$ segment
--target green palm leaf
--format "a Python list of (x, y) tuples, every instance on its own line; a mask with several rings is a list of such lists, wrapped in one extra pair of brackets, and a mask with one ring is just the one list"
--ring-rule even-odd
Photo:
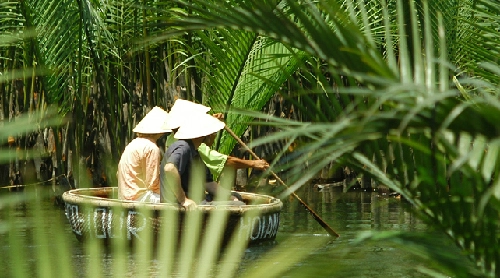
[[(205, 2), (199, 5), (195, 2), (184, 3), (186, 8), (195, 13), (192, 17), (184, 17), (174, 22), (175, 25), (186, 29), (195, 28), (202, 22), (209, 25), (215, 22), (229, 28), (239, 24), (256, 32), (235, 31), (229, 32), (222, 30), (210, 31), (213, 35), (205, 36), (201, 32), (199, 36), (210, 51), (210, 56), (196, 56), (204, 60), (197, 62), (206, 69), (209, 62), (213, 69), (207, 76), (209, 86), (216, 89), (217, 94), (212, 93), (208, 99), (207, 104), (225, 103), (234, 109), (260, 110), (267, 101), (279, 88), (288, 77), (295, 71), (305, 58), (304, 53), (289, 46), (253, 34), (264, 31), (294, 47), (316, 54), (321, 58), (330, 59), (330, 63), (342, 69), (347, 61), (353, 66), (369, 65), (373, 66), (382, 65), (380, 56), (360, 59), (356, 47), (364, 48), (374, 44), (354, 42), (346, 38), (359, 31), (356, 26), (348, 23), (346, 14), (340, 14), (334, 9), (329, 9), (333, 14), (327, 16), (337, 19), (323, 25), (323, 20), (327, 15), (321, 14), (316, 7), (309, 5), (299, 6), (284, 2), (278, 5), (271, 2), (249, 2), (250, 10), (237, 10), (229, 15), (217, 3)], [(250, 118), (230, 113), (227, 118), (228, 125), (240, 135), (244, 132)], [(234, 145), (234, 140), (224, 133), (220, 146), (222, 152), (230, 152)], [(340, 49), (348, 55), (326, 56)], [(391, 71), (386, 68), (378, 68), (387, 74)], [(221, 12), (207, 15), (206, 10)], [(310, 18), (315, 23), (305, 26)], [(166, 34), (174, 35), (178, 32), (174, 30)], [(303, 29), (311, 33), (304, 36)], [(223, 33), (225, 39), (217, 39)], [(295, 17), (285, 16), (292, 12)], [(336, 57), (339, 61), (333, 61), (331, 57)], [(254, 44), (247, 45), (253, 38)], [(320, 25), (322, 29), (318, 31), (316, 27)], [(332, 41), (326, 43), (325, 38)], [(261, 19), (255, 22), (257, 16)], [(209, 88), (204, 92), (211, 92)], [(272, 25), (267, 23), (273, 21)]]
[[(399, 192), (408, 199), (427, 221), (452, 238), (458, 246), (469, 252), (484, 272), (498, 273), (497, 243), (496, 232), (499, 228), (498, 211), (497, 139), (500, 133), (495, 124), (500, 113), (498, 100), (488, 94), (498, 94), (496, 86), (488, 82), (498, 70), (496, 64), (497, 50), (491, 43), (498, 36), (493, 16), (500, 5), (491, 1), (443, 1), (439, 2), (415, 1), (391, 1), (378, 7), (372, 2), (354, 4), (348, 1), (344, 5), (337, 1), (305, 2), (285, 1), (279, 6), (263, 1), (248, 1), (239, 6), (225, 6), (217, 8), (209, 3), (202, 7), (197, 0), (188, 3), (180, 2), (194, 11), (193, 15), (173, 22), (175, 26), (186, 30), (221, 27), (249, 30), (274, 39), (326, 62), (328, 70), (334, 77), (333, 85), (324, 83), (299, 97), (312, 100), (312, 92), (338, 104), (330, 107), (344, 108), (343, 114), (334, 110), (314, 118), (318, 122), (304, 123), (248, 113), (248, 116), (259, 117), (281, 130), (276, 134), (254, 141), (254, 146), (280, 139), (297, 138), (309, 143), (296, 150), (298, 156), (287, 169), (301, 169), (307, 161), (308, 171), (295, 176), (290, 191), (300, 187), (326, 165), (332, 162), (350, 167)], [(475, 77), (461, 80), (462, 88), (472, 88), (479, 93), (477, 97), (468, 96), (468, 101), (458, 99), (459, 93), (451, 85), (454, 68), (449, 65), (448, 58), (462, 70)], [(321, 115), (322, 110), (309, 105), (301, 105), (306, 109), (312, 108)], [(345, 98), (337, 94), (349, 96), (350, 104), (342, 103)], [(388, 11), (389, 5), (395, 6), (396, 14)], [(324, 82), (324, 78), (318, 76), (317, 81)], [(482, 62), (489, 62), (484, 66), (478, 66)], [(468, 30), (478, 30), (467, 35)], [(324, 122), (325, 118), (334, 122)]]

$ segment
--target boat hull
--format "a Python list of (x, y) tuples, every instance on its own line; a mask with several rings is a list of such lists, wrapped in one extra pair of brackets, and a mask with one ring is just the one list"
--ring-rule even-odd
[(166, 229), (182, 237), (184, 224), (187, 220), (186, 215), (190, 213), (197, 213), (202, 224), (200, 230), (202, 236), (211, 218), (215, 218), (218, 212), (224, 212), (225, 217), (220, 218), (220, 213), (217, 221), (224, 219), (225, 226), (220, 230), (223, 234), (222, 243), (227, 242), (231, 239), (244, 242), (249, 245), (274, 240), (278, 231), (280, 219), (280, 212), (283, 205), (280, 200), (270, 196), (243, 192), (239, 192), (247, 205), (240, 206), (228, 205), (201, 205), (192, 211), (188, 211), (176, 204), (163, 203), (157, 204), (117, 200), (117, 187), (107, 187), (103, 188), (97, 188), (75, 189), (65, 192), (62, 196), (65, 206), (65, 212), (72, 229), (78, 240), (83, 241), (90, 238), (108, 242), (114, 239), (125, 239), (132, 242), (142, 242), (152, 238), (155, 242), (160, 232)]

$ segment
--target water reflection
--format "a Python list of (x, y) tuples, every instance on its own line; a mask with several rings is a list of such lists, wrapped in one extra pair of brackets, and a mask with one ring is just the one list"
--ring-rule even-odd
[[(429, 277), (415, 270), (429, 263), (406, 251), (403, 246), (387, 242), (378, 242), (374, 244), (352, 244), (360, 233), (370, 231), (414, 231), (421, 232), (427, 230), (427, 226), (408, 209), (408, 203), (403, 201), (396, 195), (391, 195), (385, 191), (361, 189), (348, 192), (344, 183), (319, 186), (305, 186), (297, 193), (304, 202), (312, 209), (331, 227), (341, 236), (336, 239), (329, 237), (327, 233), (319, 224), (300, 204), (295, 198), (291, 197), (285, 201), (281, 221), (281, 229), (277, 239), (277, 245), (285, 252), (306, 253), (306, 255), (291, 268), (285, 271), (285, 277), (299, 277), (303, 276), (318, 277)], [(311, 251), (310, 246), (316, 244), (316, 248)]]
[[(273, 273), (279, 273), (279, 277), (303, 277), (303, 275), (321, 277), (424, 277), (414, 270), (421, 262), (401, 247), (390, 243), (355, 245), (351, 244), (360, 231), (423, 231), (427, 227), (406, 208), (406, 203), (387, 194), (376, 191), (361, 191), (346, 192), (345, 187), (333, 185), (323, 186), (321, 190), (312, 185), (303, 187), (297, 194), (327, 223), (341, 236), (337, 239), (331, 238), (318, 223), (301, 205), (294, 197), (285, 198), (280, 227), (275, 243), (250, 247), (245, 250), (242, 261), (235, 259), (234, 263), (238, 265), (237, 275), (263, 272), (264, 278)], [(5, 208), (0, 210), (0, 240), (0, 268), (6, 270), (3, 277), (9, 277), (13, 272), (9, 255), (17, 252), (26, 257), (23, 263), (24, 271), (36, 277), (37, 249), (46, 247), (32, 245), (33, 225), (37, 225), (33, 208), (43, 215), (49, 215), (41, 225), (46, 228), (36, 230), (47, 234), (42, 236), (54, 241), (65, 241), (70, 248), (73, 257), (69, 259), (77, 272), (73, 277), (84, 277), (89, 273), (95, 273), (104, 277), (115, 277), (114, 254), (104, 253), (100, 256), (102, 270), (86, 270), (89, 260), (96, 260), (90, 256), (81, 243), (77, 241), (73, 234), (61, 208), (54, 205), (52, 198), (41, 198), (39, 206), (18, 205), (5, 214)], [(144, 263), (139, 254), (127, 251), (120, 256), (127, 256), (124, 277), (134, 277), (140, 273), (135, 273), (134, 266)], [(149, 272), (144, 276), (153, 277), (161, 277), (161, 264), (153, 257), (148, 260)], [(15, 233), (7, 234), (8, 227), (2, 226), (6, 219), (14, 220), (17, 228)], [(10, 245), (12, 238), (25, 242), (24, 250), (12, 250)], [(63, 227), (65, 235), (54, 238), (52, 227)], [(284, 269), (279, 269), (279, 265), (284, 265)]]
[[(337, 232), (348, 233), (370, 230), (381, 231), (389, 230), (406, 231), (425, 230), (426, 226), (419, 220), (415, 216), (408, 208), (408, 204), (400, 199), (397, 195), (391, 196), (388, 192), (376, 190), (359, 189), (351, 191), (347, 191), (343, 183), (338, 184), (324, 185), (319, 189), (315, 186), (304, 186), (298, 193), (302, 200), (322, 218), (327, 223)], [(324, 233), (323, 229), (313, 217), (307, 215), (307, 212), (296, 199), (290, 196), (286, 202), (284, 199), (284, 206), (281, 225), (282, 232), (291, 233)]]

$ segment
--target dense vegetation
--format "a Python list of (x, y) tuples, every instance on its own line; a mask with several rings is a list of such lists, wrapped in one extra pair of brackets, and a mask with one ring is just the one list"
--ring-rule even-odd
[[(47, 149), (53, 153), (53, 166), (57, 162), (59, 173), (68, 173), (83, 165), (92, 170), (94, 179), (109, 170), (132, 135), (130, 130), (151, 106), (158, 105), (168, 108), (176, 97), (196, 100), (225, 113), (228, 125), (239, 135), (243, 135), (253, 118), (276, 132), (252, 141), (254, 146), (280, 140), (291, 144), (297, 142), (294, 161), (282, 167), (292, 172), (307, 163), (308, 169), (293, 176), (291, 190), (299, 188), (326, 166), (348, 167), (401, 194), (430, 225), (447, 236), (467, 254), (484, 276), (500, 275), (498, 249), (500, 182), (498, 173), (499, 141), (498, 119), (500, 115), (499, 88), (499, 24), (500, 4), (489, 0), (401, 1), (386, 0), (378, 1), (271, 1), (263, 0), (229, 1), (192, 0), (188, 1), (41, 1), (4, 1), (0, 6), (0, 99), (0, 121), (10, 128), (0, 130), (0, 139), (6, 143), (8, 136), (29, 137), (27, 132), (19, 129), (12, 134), (13, 123), (22, 121), (21, 115), (27, 115), (36, 132), (50, 126), (47, 107), (56, 106), (65, 120), (62, 125), (56, 126)], [(435, 257), (453, 275), (466, 277), (470, 275), (444, 257)], [(273, 116), (276, 111), (260, 112), (274, 95), (284, 98), (277, 110), (287, 112)], [(218, 143), (219, 151), (230, 153), (236, 141), (224, 133)], [(15, 144), (21, 149), (31, 149), (35, 141), (16, 139)], [(420, 240), (406, 235), (388, 235), (390, 239), (414, 242)], [(80, 169), (75, 176), (82, 178), (84, 169)], [(290, 194), (286, 189), (281, 196)]]

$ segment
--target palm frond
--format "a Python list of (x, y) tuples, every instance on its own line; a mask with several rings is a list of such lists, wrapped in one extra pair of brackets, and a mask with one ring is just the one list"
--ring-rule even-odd
[[(498, 93), (491, 73), (498, 71), (496, 66), (497, 50), (490, 43), (498, 36), (493, 16), (499, 5), (490, 1), (443, 1), (439, 2), (417, 1), (389, 1), (378, 9), (371, 18), (366, 13), (372, 6), (347, 2), (344, 6), (336, 1), (323, 1), (319, 3), (286, 1), (277, 6), (264, 0), (258, 3), (249, 1), (239, 6), (218, 8), (209, 3), (204, 6), (196, 1), (178, 2), (195, 11), (191, 16), (175, 21), (174, 25), (187, 31), (206, 27), (222, 27), (249, 30), (285, 43), (292, 49), (302, 51), (327, 63), (328, 71), (335, 76), (335, 82), (318, 86), (304, 94), (325, 94), (327, 99), (338, 103), (332, 107), (343, 107), (344, 113), (336, 111), (316, 118), (319, 122), (305, 124), (290, 120), (261, 116), (268, 124), (278, 127), (280, 131), (272, 136), (253, 141), (255, 146), (281, 138), (302, 138), (306, 143), (298, 150), (299, 156), (289, 165), (289, 169), (302, 169), (306, 160), (309, 170), (296, 176), (291, 190), (297, 189), (324, 166), (331, 162), (341, 162), (359, 172), (370, 176), (377, 182), (399, 192), (412, 203), (428, 222), (451, 237), (458, 246), (470, 252), (484, 272), (498, 273), (498, 257), (494, 255), (498, 241), (495, 235), (499, 227), (497, 199), (497, 139), (500, 134), (495, 123), (500, 113), (498, 100), (488, 95)], [(465, 80), (459, 82), (479, 92), (480, 96), (464, 101), (458, 98), (459, 94), (450, 84), (455, 68), (452, 64), (474, 76), (475, 81)], [(346, 107), (336, 95), (349, 95), (351, 103)], [(393, 43), (397, 51), (382, 53), (378, 49), (390, 49)], [(471, 41), (473, 36), (483, 47), (473, 50), (477, 46)], [(392, 14), (386, 10), (390, 4), (397, 12)], [(328, 123), (321, 120), (333, 116), (333, 123)], [(382, 28), (370, 28), (373, 21)], [(383, 30), (383, 39), (374, 39)], [(375, 16), (391, 16), (383, 21)], [(481, 61), (489, 63), (478, 70)], [(455, 39), (454, 33), (459, 34), (460, 42)], [(337, 82), (345, 77), (348, 82)], [(359, 22), (369, 22), (361, 27)], [(307, 109), (313, 105), (303, 105)]]
[(498, 77), (499, 76), (480, 66), (481, 62), (488, 61), (498, 65), (498, 60), (500, 49), (497, 42), (499, 38), (498, 31), (500, 27), (497, 18), (497, 16), (500, 11), (500, 5), (497, 1), (484, 0), (470, 1), (456, 1), (456, 6), (452, 9), (445, 9), (448, 11), (456, 11), (457, 14), (451, 19), (446, 27), (448, 36), (449, 53), (450, 59), (458, 65), (460, 71), (457, 75), (463, 74), (472, 75), (483, 78), (493, 83), (498, 82)]

